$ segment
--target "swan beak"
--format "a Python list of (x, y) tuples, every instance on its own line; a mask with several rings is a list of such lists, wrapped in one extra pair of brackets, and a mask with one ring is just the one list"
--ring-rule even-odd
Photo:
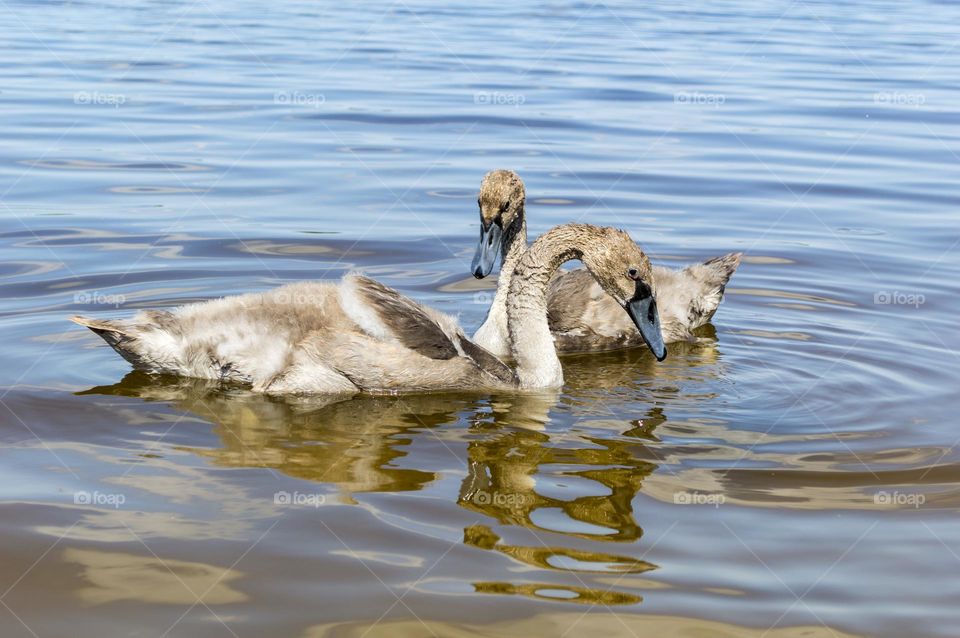
[(479, 243), (471, 265), (471, 270), (476, 279), (482, 279), (491, 273), (500, 254), (501, 246), (502, 229), (498, 224), (491, 222), (487, 224), (481, 223), (481, 229)]
[(647, 345), (658, 361), (663, 361), (667, 355), (667, 350), (663, 340), (659, 316), (655, 299), (649, 290), (642, 294), (638, 289), (638, 294), (626, 304), (625, 308), (637, 327)]

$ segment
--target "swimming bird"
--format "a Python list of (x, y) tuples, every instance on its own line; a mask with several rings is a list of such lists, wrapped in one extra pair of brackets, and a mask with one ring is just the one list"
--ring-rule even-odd
[(262, 293), (251, 293), (182, 306), (172, 311), (145, 310), (128, 320), (105, 320), (73, 316), (73, 321), (90, 328), (136, 368), (150, 372), (246, 383), (258, 391), (279, 394), (329, 393), (338, 394), (457, 390), (521, 390), (562, 387), (563, 375), (548, 325), (547, 292), (551, 277), (567, 260), (580, 259), (606, 292), (631, 319), (659, 360), (666, 356), (652, 290), (650, 260), (623, 230), (570, 223), (545, 232), (517, 261), (505, 309), (515, 369), (467, 338), (453, 318), (421, 305), (377, 281), (358, 274), (348, 274), (339, 282), (303, 282), (290, 284)]
[[(510, 356), (510, 347), (506, 306), (510, 295), (512, 277), (527, 247), (527, 230), (525, 212), (525, 186), (519, 175), (511, 170), (493, 170), (483, 178), (478, 199), (481, 222), (480, 240), (471, 266), (474, 277), (482, 278), (490, 274), (501, 254), (502, 260), (497, 290), (485, 320), (473, 337), (474, 342), (500, 357)], [(614, 350), (644, 345), (644, 340), (613, 298), (606, 293), (586, 270), (578, 269), (558, 274), (551, 282), (547, 292), (549, 327), (555, 338), (556, 348), (561, 353)], [(676, 270), (660, 266), (652, 266), (650, 285), (661, 322), (663, 342), (694, 341), (693, 330), (707, 323), (714, 315), (722, 299), (726, 284), (740, 263), (742, 253), (736, 252)]]

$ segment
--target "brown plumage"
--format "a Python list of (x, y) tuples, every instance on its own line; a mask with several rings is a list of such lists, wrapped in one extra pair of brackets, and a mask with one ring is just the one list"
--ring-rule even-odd
[(626, 305), (639, 284), (627, 272), (644, 271), (644, 255), (625, 232), (583, 225), (566, 225), (548, 232), (520, 259), (507, 310), (510, 328), (519, 335), (513, 354), (518, 364), (515, 370), (465, 336), (454, 319), (420, 304), (369, 278), (352, 273), (338, 283), (304, 282), (286, 285), (263, 293), (253, 293), (182, 306), (172, 311), (145, 311), (128, 320), (102, 320), (74, 316), (74, 321), (91, 329), (137, 368), (144, 371), (250, 384), (254, 390), (272, 393), (325, 393), (332, 394), (418, 392), (422, 391), (527, 389), (557, 387), (564, 381), (546, 321), (546, 285), (560, 264), (569, 259), (581, 259), (607, 293)]

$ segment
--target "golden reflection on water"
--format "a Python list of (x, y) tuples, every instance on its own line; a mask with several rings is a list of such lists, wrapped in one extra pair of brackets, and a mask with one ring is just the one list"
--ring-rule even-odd
[[(93, 388), (77, 394), (133, 396), (149, 402), (162, 401), (212, 424), (222, 446), (215, 448), (182, 448), (224, 467), (266, 467), (300, 479), (335, 484), (348, 501), (353, 493), (418, 491), (439, 477), (435, 471), (395, 467), (395, 461), (406, 455), (405, 449), (419, 432), (465, 422), (469, 426), (466, 452), (468, 472), (461, 489), (460, 504), (505, 523), (533, 526), (529, 513), (541, 507), (562, 507), (573, 519), (614, 531), (606, 540), (632, 540), (642, 535), (629, 513), (629, 503), (655, 465), (637, 458), (629, 440), (583, 440), (567, 432), (558, 436), (545, 433), (552, 411), (566, 403), (590, 402), (592, 392), (609, 392), (608, 401), (617, 402), (619, 389), (627, 396), (645, 369), (653, 370), (653, 359), (644, 355), (617, 353), (606, 358), (572, 359), (567, 363), (568, 394), (550, 393), (482, 397), (458, 394), (342, 397), (273, 397), (198, 380), (130, 373), (118, 384)], [(564, 474), (601, 485), (603, 495), (587, 496), (568, 502), (536, 494), (534, 476), (540, 468), (560, 464), (579, 468)], [(665, 419), (660, 408), (652, 408), (649, 413), (627, 421), (612, 420), (609, 429), (619, 429), (629, 438), (656, 440), (651, 431)], [(482, 489), (515, 496), (509, 503), (496, 496), (486, 503), (474, 493)], [(712, 347), (701, 347), (707, 361), (712, 360)], [(581, 384), (590, 389), (580, 393), (568, 390)], [(606, 423), (592, 417), (590, 424)], [(678, 378), (689, 374), (681, 369)]]
[(341, 397), (321, 397), (298, 399), (282, 399), (241, 391), (225, 391), (203, 380), (167, 379), (162, 383), (147, 375), (135, 372), (127, 375), (121, 384), (87, 391), (96, 394), (106, 393), (136, 396), (146, 400), (168, 402), (212, 423), (222, 443), (220, 448), (184, 448), (224, 467), (253, 467), (274, 469), (300, 479), (335, 484), (348, 502), (353, 493), (384, 491), (393, 492), (418, 490), (437, 477), (434, 472), (389, 467), (393, 461), (403, 455), (403, 441), (396, 438), (406, 430), (432, 421), (437, 424), (456, 421), (455, 412), (437, 405), (443, 397), (361, 397), (345, 400)]
[[(625, 420), (615, 417), (608, 407), (635, 396), (637, 376), (653, 368), (652, 358), (640, 353), (620, 353), (606, 357), (570, 360), (565, 364), (569, 382), (566, 394), (554, 392), (495, 396), (441, 395), (276, 398), (198, 380), (159, 378), (133, 371), (116, 385), (94, 388), (79, 394), (132, 396), (149, 402), (167, 402), (193, 419), (210, 422), (221, 444), (213, 447), (182, 446), (176, 449), (200, 456), (221, 467), (266, 468), (298, 479), (335, 486), (340, 504), (356, 503), (358, 494), (377, 492), (397, 493), (421, 491), (443, 479), (438, 467), (413, 468), (402, 464), (417, 440), (442, 441), (467, 467), (453, 502), (462, 509), (481, 515), (477, 523), (464, 527), (462, 542), (466, 547), (497, 553), (526, 568), (557, 573), (636, 574), (657, 569), (657, 565), (630, 555), (644, 531), (634, 517), (633, 504), (645, 481), (658, 467), (644, 445), (657, 441), (654, 429), (667, 420), (659, 406)], [(640, 603), (643, 597), (614, 586), (591, 587), (582, 580), (574, 585), (524, 581), (486, 580), (471, 583), (475, 592), (525, 597), (577, 604), (630, 605)], [(611, 433), (611, 437), (577, 431), (578, 421), (567, 426), (569, 409), (589, 403), (594, 392), (606, 392), (606, 408), (579, 421), (585, 427)], [(537, 542), (508, 542), (485, 521), (534, 533)], [(694, 365), (674, 372), (661, 372), (660, 381), (669, 384), (705, 368)], [(701, 346), (688, 346), (713, 365), (716, 355), (708, 337)], [(395, 555), (363, 554), (371, 562), (396, 561)], [(157, 489), (166, 489), (156, 477), (150, 483)]]
[[(334, 486), (341, 504), (359, 503), (363, 493), (404, 493), (424, 491), (453, 477), (459, 483), (451, 502), (479, 518), (462, 528), (462, 546), (507, 558), (516, 566), (498, 579), (466, 579), (474, 592), (582, 605), (638, 605), (644, 600), (637, 591), (655, 589), (659, 582), (624, 576), (658, 572), (659, 566), (638, 556), (644, 531), (633, 510), (639, 495), (671, 504), (680, 490), (722, 496), (726, 503), (749, 506), (803, 508), (876, 507), (872, 494), (884, 472), (837, 470), (853, 460), (834, 454), (770, 452), (757, 443), (802, 447), (809, 437), (801, 434), (758, 433), (733, 428), (721, 419), (671, 416), (655, 398), (659, 392), (671, 394), (691, 379), (704, 386), (717, 381), (724, 365), (708, 328), (696, 343), (677, 345), (679, 365), (658, 366), (642, 351), (565, 359), (565, 393), (482, 396), (462, 394), (386, 396), (277, 398), (202, 381), (129, 374), (118, 384), (95, 388), (79, 394), (130, 396), (173, 405), (193, 419), (211, 423), (220, 445), (209, 447), (183, 446), (176, 449), (229, 468), (263, 468), (306, 481)], [(114, 582), (150, 583), (150, 565), (81, 553), (69, 559), (86, 565), (86, 579), (96, 586), (82, 596), (89, 601), (108, 601), (131, 588)], [(414, 447), (439, 443), (466, 465), (462, 478), (441, 463), (425, 462), (415, 468)], [(359, 552), (365, 562), (412, 566), (423, 557), (392, 552), (388, 545)], [(937, 482), (955, 480), (950, 469), (924, 470)], [(152, 478), (153, 489), (189, 493), (190, 485), (168, 486)], [(573, 574), (576, 583), (548, 583), (545, 574)], [(749, 636), (738, 627), (706, 623), (703, 628)], [(885, 460), (889, 463), (916, 462), (916, 455), (905, 451)], [(643, 405), (642, 396), (650, 396), (644, 413), (631, 413), (625, 406)], [(608, 575), (616, 580), (602, 583), (576, 574)], [(918, 471), (890, 481), (923, 480)], [(325, 630), (352, 635), (344, 626)], [(167, 589), (158, 585), (155, 596), (168, 596)], [(254, 514), (249, 503), (239, 518)], [(667, 619), (662, 630), (673, 631)]]
[(508, 595), (519, 595), (537, 599), (568, 602), (593, 606), (623, 605), (636, 604), (642, 602), (642, 597), (636, 595), (609, 590), (593, 589), (582, 587), (535, 583), (515, 584), (504, 582), (479, 582), (474, 584), (476, 593)]
[[(619, 440), (593, 440), (590, 447), (582, 448), (570, 447), (566, 440), (554, 441), (546, 433), (517, 429), (510, 429), (470, 443), (468, 447), (468, 474), (462, 486), (459, 502), (463, 507), (481, 512), (503, 523), (550, 531), (563, 531), (572, 536), (597, 540), (626, 541), (639, 539), (643, 532), (633, 519), (632, 502), (644, 480), (657, 466), (638, 459), (628, 449), (634, 444)], [(548, 472), (553, 476), (585, 479), (600, 488), (601, 494), (580, 496), (571, 500), (547, 497), (538, 492), (536, 475)], [(568, 526), (563, 530), (534, 523), (532, 513), (545, 510), (559, 510), (552, 519), (565, 519)]]
[[(680, 365), (659, 366), (641, 350), (564, 359), (567, 384), (564, 394), (529, 394), (482, 397), (455, 394), (389, 396), (276, 398), (193, 380), (152, 377), (134, 372), (115, 385), (91, 389), (83, 394), (113, 394), (169, 403), (212, 425), (222, 444), (214, 448), (183, 447), (224, 467), (267, 468), (296, 478), (336, 486), (342, 502), (354, 502), (353, 494), (369, 492), (409, 492), (421, 490), (441, 477), (433, 467), (400, 467), (413, 441), (429, 430), (451, 436), (467, 467), (456, 501), (460, 507), (486, 516), (500, 524), (564, 534), (569, 537), (606, 542), (636, 541), (644, 534), (631, 509), (638, 494), (670, 503), (679, 490), (723, 495), (726, 503), (765, 507), (870, 509), (879, 506), (875, 494), (881, 486), (935, 484), (940, 491), (927, 495), (927, 505), (953, 506), (960, 501), (960, 491), (942, 488), (958, 478), (957, 467), (936, 465), (938, 450), (886, 450), (883, 455), (866, 452), (808, 454), (806, 444), (813, 435), (740, 430), (725, 423), (666, 414), (654, 396), (690, 380), (705, 386), (722, 376), (723, 366), (708, 326), (696, 344), (674, 344)], [(618, 404), (635, 404), (644, 393), (651, 396), (646, 414), (617, 415), (612, 411)], [(847, 447), (866, 434), (838, 432), (830, 435)], [(544, 561), (511, 549), (516, 560), (538, 564)], [(629, 564), (630, 559), (604, 556), (593, 562)], [(553, 417), (564, 420), (559, 432), (547, 429)], [(603, 431), (601, 436), (583, 434), (578, 426)], [(916, 465), (915, 471), (898, 471), (895, 465)], [(128, 416), (132, 423), (138, 419), (135, 409)]]
[(490, 528), (484, 525), (474, 525), (464, 529), (464, 544), (482, 549), (497, 551), (518, 561), (538, 568), (601, 573), (615, 572), (620, 573), (638, 573), (656, 569), (656, 565), (644, 560), (610, 554), (552, 546), (521, 546), (502, 543), (500, 537)]

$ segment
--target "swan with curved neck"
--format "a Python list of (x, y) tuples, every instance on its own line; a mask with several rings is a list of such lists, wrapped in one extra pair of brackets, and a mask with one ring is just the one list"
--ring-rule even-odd
[[(484, 322), (474, 335), (474, 341), (499, 357), (510, 355), (512, 333), (508, 330), (507, 307), (513, 277), (527, 246), (524, 183), (517, 173), (507, 170), (493, 170), (483, 177), (478, 200), (481, 222), (480, 240), (471, 267), (474, 277), (483, 278), (491, 272), (500, 256), (502, 261), (496, 294)], [(583, 269), (558, 274), (549, 284), (547, 292), (547, 318), (557, 349), (560, 353), (611, 350), (650, 345), (612, 298)], [(662, 323), (662, 336), (665, 343), (694, 340), (693, 330), (709, 321), (719, 306), (726, 284), (739, 264), (742, 253), (731, 253), (678, 270), (652, 265), (649, 280)]]
[(252, 293), (182, 306), (172, 311), (144, 311), (127, 321), (73, 317), (74, 321), (91, 329), (137, 368), (151, 372), (244, 383), (267, 393), (385, 393), (474, 389), (489, 390), (554, 388), (563, 385), (562, 371), (547, 321), (547, 291), (550, 279), (563, 262), (579, 258), (600, 285), (643, 332), (655, 354), (664, 353), (650, 280), (650, 261), (624, 231), (581, 224), (567, 224), (546, 232), (520, 257), (504, 303), (515, 370), (467, 337), (452, 318), (423, 306), (371, 279), (351, 273), (339, 283), (305, 282), (291, 284), (263, 293)]

